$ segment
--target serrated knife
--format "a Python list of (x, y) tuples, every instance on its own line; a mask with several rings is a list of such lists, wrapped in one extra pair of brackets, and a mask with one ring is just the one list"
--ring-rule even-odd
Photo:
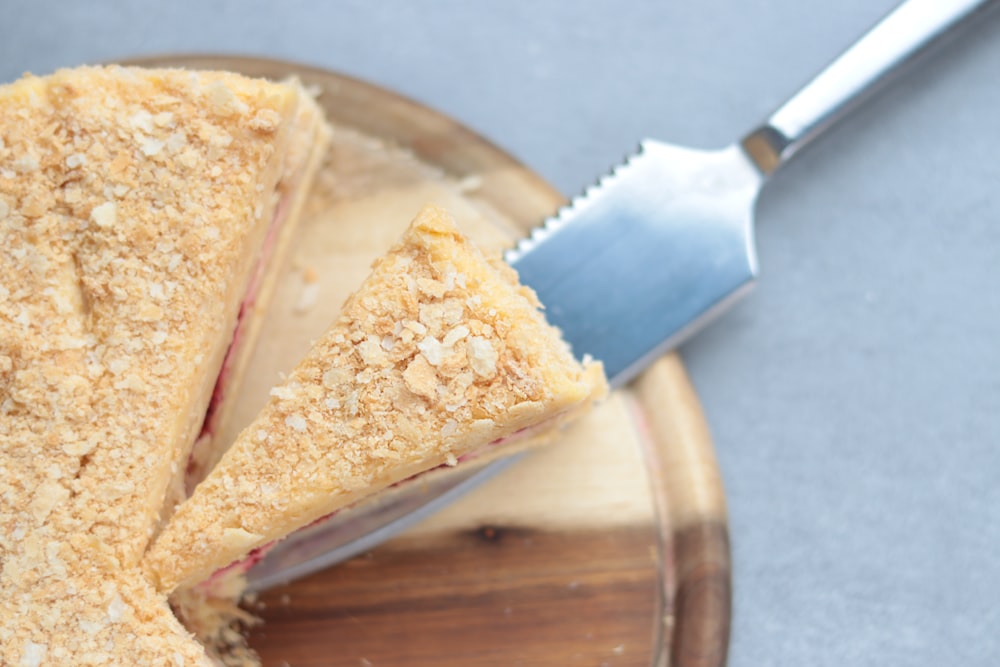
[[(639, 152), (568, 205), (506, 254), (524, 282), (536, 290), (550, 322), (561, 328), (576, 353), (602, 360), (613, 387), (626, 383), (658, 357), (694, 333), (749, 290), (758, 271), (753, 236), (754, 203), (764, 182), (797, 152), (884, 83), (906, 62), (998, 0), (909, 0), (901, 4), (760, 125), (741, 140), (721, 150), (692, 149), (651, 140), (643, 141)], [(430, 484), (414, 484), (337, 515), (282, 542), (248, 573), (249, 588), (256, 590), (283, 583), (364, 552), (430, 514), (505, 468), (509, 459), (469, 472), (459, 470)]]

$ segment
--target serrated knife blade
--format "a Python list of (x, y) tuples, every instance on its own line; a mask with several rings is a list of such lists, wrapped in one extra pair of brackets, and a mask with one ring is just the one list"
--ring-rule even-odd
[(753, 238), (753, 206), (764, 176), (739, 145), (718, 151), (697, 150), (646, 140), (638, 153), (571, 203), (506, 255), (524, 282), (536, 291), (551, 323), (559, 327), (577, 355), (589, 355), (602, 361), (612, 385), (624, 384), (666, 350), (679, 343), (748, 290), (758, 270)]
[[(910, 0), (902, 3), (752, 132), (726, 149), (711, 151), (685, 148), (654, 141), (642, 142), (640, 152), (549, 220), (506, 255), (525, 283), (537, 290), (550, 321), (560, 327), (578, 355), (588, 354), (602, 361), (613, 385), (622, 385), (662, 353), (688, 337), (748, 290), (758, 270), (753, 241), (753, 208), (758, 193), (768, 176), (932, 43), (1000, 0)], [(472, 471), (460, 469), (431, 483), (402, 486), (400, 491), (341, 513), (277, 545), (247, 576), (250, 590), (259, 590), (300, 577), (365, 551), (405, 529), (501, 471), (510, 463), (509, 458)]]

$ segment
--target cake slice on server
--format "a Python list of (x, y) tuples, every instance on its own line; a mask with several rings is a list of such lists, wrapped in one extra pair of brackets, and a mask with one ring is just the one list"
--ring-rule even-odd
[[(0, 389), (0, 664), (79, 664), (103, 660), (119, 664), (164, 664), (204, 653), (144, 581), (138, 565), (156, 531), (169, 489), (180, 487), (194, 440), (202, 430), (241, 311), (245, 314), (248, 289), (263, 284), (294, 218), (294, 208), (324, 147), (326, 130), (313, 100), (296, 84), (278, 84), (227, 73), (111, 67), (74, 68), (0, 87)], [(160, 650), (175, 642), (176, 652)]]
[(515, 271), (498, 259), (488, 260), (459, 233), (446, 213), (431, 206), (420, 213), (396, 247), (374, 263), (372, 274), (346, 303), (338, 319), (285, 381), (272, 390), (269, 402), (165, 526), (145, 557), (145, 567), (162, 592), (195, 585), (268, 544), (379, 491), (428, 471), (479, 455), (489, 455), (492, 446), (542, 440), (568, 421), (586, 412), (607, 390), (601, 366), (593, 362), (578, 363), (555, 329), (546, 323), (533, 293), (517, 283)]

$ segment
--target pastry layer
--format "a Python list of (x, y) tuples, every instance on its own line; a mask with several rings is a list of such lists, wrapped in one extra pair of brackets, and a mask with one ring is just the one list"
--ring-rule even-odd
[(599, 364), (579, 365), (555, 330), (545, 322), (533, 293), (517, 283), (514, 271), (498, 259), (486, 260), (456, 229), (445, 212), (429, 207), (419, 215), (398, 245), (375, 263), (371, 276), (347, 302), (339, 318), (283, 384), (272, 390), (272, 399), (188, 500), (180, 506), (148, 553), (144, 563), (161, 591), (196, 583), (254, 549), (393, 484), (441, 465), (453, 465), (464, 455), (554, 416), (553, 426), (584, 411), (607, 390)]

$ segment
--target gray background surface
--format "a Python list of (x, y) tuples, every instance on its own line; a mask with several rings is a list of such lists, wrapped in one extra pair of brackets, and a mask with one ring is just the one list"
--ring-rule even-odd
[[(759, 251), (764, 277), (753, 296), (683, 350), (714, 432), (729, 499), (735, 562), (735, 618), (730, 664), (734, 667), (765, 665), (996, 665), (1000, 656), (1000, 409), (1000, 16), (998, 11), (938, 53), (796, 161), (770, 184), (759, 204)], [(721, 145), (748, 129), (890, 8), (894, 0), (736, 0), (603, 2), (222, 2), (207, 0), (150, 3), (2, 0), (0, 4), (0, 81), (84, 62), (162, 52), (233, 52), (289, 58), (336, 69), (405, 93), (457, 118), (521, 158), (568, 195), (576, 193), (646, 136), (707, 147)]]

